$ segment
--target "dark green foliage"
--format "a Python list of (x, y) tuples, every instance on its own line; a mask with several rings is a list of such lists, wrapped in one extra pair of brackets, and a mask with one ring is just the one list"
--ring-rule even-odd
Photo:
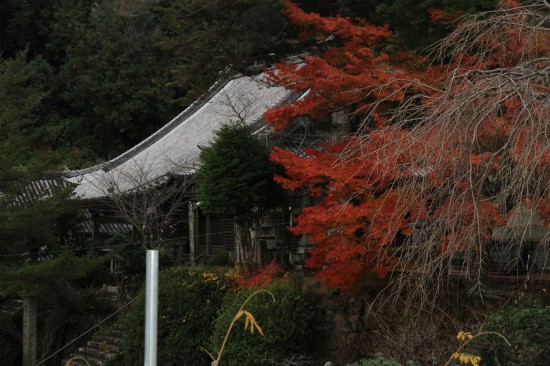
[[(52, 197), (40, 200), (28, 206), (4, 204), (0, 204), (0, 255), (9, 255), (3, 260), (3, 264), (8, 260), (20, 264), (24, 261), (33, 263), (40, 260), (38, 253), (39, 248), (46, 247), (49, 252), (53, 251), (64, 250), (68, 248), (76, 249), (80, 244), (77, 238), (76, 225), (81, 221), (76, 202), (69, 199), (71, 195), (70, 190), (57, 190)], [(29, 252), (27, 256), (18, 256), (18, 254)]]
[[(66, 6), (58, 5), (53, 13), (60, 18), (55, 21), (49, 53), (56, 62), (62, 62), (59, 76), (66, 87), (63, 94), (66, 106), (64, 112), (69, 139), (79, 146), (91, 147), (95, 153), (103, 158), (108, 158), (129, 148), (148, 136), (176, 114), (183, 107), (175, 100), (190, 102), (203, 93), (228, 65), (233, 65), (238, 69), (251, 64), (257, 57), (271, 52), (286, 24), (286, 18), (280, 13), (281, 1), (199, 1), (178, 0), (161, 2), (126, 2), (118, 0), (103, 0), (93, 6), (87, 22), (81, 23), (72, 19), (71, 14), (77, 19), (84, 19), (85, 13), (80, 2), (76, 13)], [(56, 45), (66, 40), (68, 44), (66, 57), (56, 53)], [(73, 31), (74, 35), (67, 34), (65, 26)]]
[(14, 56), (17, 52), (29, 46), (32, 50), (33, 56), (42, 52), (45, 41), (45, 32), (48, 20), (48, 11), (55, 0), (36, 1), (34, 0), (4, 0), (0, 2), (0, 49), (6, 56), (10, 57)]
[(248, 127), (236, 124), (223, 126), (217, 133), (211, 146), (203, 149), (201, 156), (201, 166), (198, 174), (196, 195), (201, 204), (201, 209), (208, 214), (219, 215), (234, 215), (239, 218), (246, 219), (255, 216), (274, 201), (279, 191), (273, 179), (276, 167), (269, 161), (269, 151), (265, 144), (252, 135)]
[[(212, 323), (215, 318), (228, 285), (228, 281), (221, 272), (217, 272), (201, 267), (179, 267), (161, 271), (159, 277), (158, 363), (165, 366), (178, 365), (197, 366), (209, 364), (209, 356), (199, 348), (205, 346), (212, 332)], [(143, 290), (137, 297), (125, 320), (124, 349), (124, 365), (131, 366), (143, 364), (144, 312), (145, 295)]]
[(511, 344), (511, 348), (500, 337), (493, 335), (486, 335), (476, 338), (473, 344), (475, 351), (470, 352), (481, 356), (481, 364), (489, 366), (516, 365), (546, 365), (550, 359), (550, 348), (548, 342), (550, 338), (550, 306), (539, 305), (507, 308), (491, 315), (482, 327), (484, 332), (497, 332), (503, 335)]
[(160, 36), (158, 17), (151, 13), (146, 2), (139, 2), (140, 7), (134, 8), (132, 4), (139, 4), (114, 0), (104, 0), (94, 5), (90, 15), (89, 23), (75, 29), (76, 35), (68, 46), (66, 61), (61, 68), (60, 76), (66, 87), (63, 97), (70, 107), (68, 119), (78, 115), (77, 120), (72, 120), (67, 133), (76, 145), (91, 147), (98, 156), (109, 158), (128, 149), (148, 136), (164, 123), (174, 116), (180, 108), (173, 104), (174, 90), (167, 87), (169, 71), (174, 61), (170, 53), (161, 51), (156, 45)]
[[(294, 355), (303, 355), (308, 353), (316, 329), (314, 321), (316, 299), (313, 293), (292, 285), (275, 284), (266, 288), (275, 296), (275, 303), (267, 293), (259, 293), (243, 308), (250, 312), (266, 335), (262, 336), (256, 332), (251, 334), (249, 330), (243, 331), (244, 319), (242, 318), (236, 323), (231, 333), (220, 361), (220, 365), (229, 366), (258, 366), (267, 364), (268, 360), (277, 362)], [(231, 320), (248, 296), (253, 293), (255, 289), (244, 289), (229, 293), (224, 299), (220, 314), (215, 323), (215, 329), (212, 335), (209, 351), (216, 356)]]
[(0, 294), (5, 296), (9, 295), (30, 296), (39, 298), (43, 301), (53, 302), (66, 305), (78, 290), (79, 286), (85, 283), (91, 288), (93, 284), (92, 276), (101, 283), (100, 275), (102, 267), (109, 258), (105, 257), (94, 258), (90, 257), (78, 257), (66, 251), (56, 258), (33, 263), (29, 262), (21, 266), (3, 269), (0, 274)]
[(96, 0), (55, 0), (48, 12), (48, 36), (44, 48), (44, 56), (50, 64), (57, 68), (67, 62), (67, 57), (71, 55), (67, 53), (67, 46), (73, 43), (77, 37), (83, 33), (90, 21), (90, 14), (92, 7)]
[(33, 127), (37, 118), (35, 113), (45, 93), (39, 86), (34, 86), (31, 76), (32, 65), (26, 62), (26, 52), (21, 51), (12, 59), (3, 60), (0, 58), (0, 180), (0, 190), (6, 194), (12, 192), (17, 186), (25, 175), (38, 168), (37, 154), (32, 150), (31, 146), (36, 136), (36, 132)]
[(160, 15), (163, 25), (163, 36), (159, 43), (161, 47), (174, 53), (176, 62), (173, 71), (173, 84), (181, 86), (186, 92), (181, 98), (191, 103), (219, 77), (219, 73), (228, 69), (243, 70), (254, 63), (263, 61), (271, 54), (287, 54), (292, 52), (287, 32), (288, 21), (281, 11), (284, 3), (280, 0), (204, 0), (198, 1), (174, 0), (159, 3), (155, 10)]

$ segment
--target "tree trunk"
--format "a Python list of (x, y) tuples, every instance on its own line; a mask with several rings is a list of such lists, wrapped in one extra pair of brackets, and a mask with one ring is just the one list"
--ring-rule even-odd
[(248, 223), (244, 220), (239, 219), (235, 217), (235, 242), (236, 258), (236, 262), (244, 269), (248, 269), (249, 257), (249, 240)]
[(259, 220), (253, 220), (253, 227), (249, 228), (250, 237), (251, 257), (251, 262), (257, 267), (262, 267), (261, 256), (261, 249), (260, 244), (258, 238)]
[(257, 238), (257, 228), (258, 226), (255, 222), (251, 228), (250, 225), (250, 220), (241, 219), (235, 218), (235, 236), (236, 258), (237, 262), (246, 270), (251, 270), (261, 266), (261, 256), (260, 247)]

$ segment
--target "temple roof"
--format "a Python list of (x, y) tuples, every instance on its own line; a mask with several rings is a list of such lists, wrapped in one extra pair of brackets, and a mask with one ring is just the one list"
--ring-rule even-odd
[(222, 125), (232, 122), (239, 122), (253, 127), (254, 134), (268, 133), (270, 128), (262, 118), (265, 111), (274, 107), (294, 100), (297, 96), (284, 88), (270, 84), (266, 79), (266, 73), (253, 76), (240, 75), (214, 85), (207, 94), (186, 109), (154, 134), (128, 151), (109, 161), (86, 169), (65, 172), (68, 182), (76, 184), (75, 193), (78, 198), (83, 200), (104, 198), (112, 192), (129, 192), (137, 188), (160, 183), (171, 175), (191, 175), (197, 170), (201, 149), (211, 143), (215, 133)]

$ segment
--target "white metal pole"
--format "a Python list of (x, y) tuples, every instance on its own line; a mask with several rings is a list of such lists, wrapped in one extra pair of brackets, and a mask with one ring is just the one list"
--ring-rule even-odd
[(157, 366), (157, 331), (158, 309), (158, 269), (159, 255), (158, 250), (147, 250), (146, 261), (146, 293), (145, 316), (145, 345), (144, 366)]

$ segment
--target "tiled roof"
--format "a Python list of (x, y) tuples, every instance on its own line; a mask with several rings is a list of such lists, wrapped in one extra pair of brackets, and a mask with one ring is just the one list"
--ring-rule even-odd
[[(68, 188), (74, 185), (63, 179), (62, 175), (58, 173), (46, 173), (42, 178), (30, 181), (20, 193), (10, 200), (10, 204), (17, 206), (29, 206), (36, 202), (52, 197), (54, 191), (58, 189)], [(99, 225), (99, 231), (101, 234), (118, 233), (129, 233), (132, 229), (132, 225), (121, 222), (106, 222)], [(93, 227), (90, 211), (86, 209), (82, 211), (85, 219), (77, 225), (77, 231), (84, 233), (92, 233)]]
[(266, 75), (263, 73), (256, 76), (238, 76), (214, 86), (206, 97), (194, 103), (157, 132), (144, 141), (120, 156), (105, 163), (83, 170), (66, 172), (69, 182), (77, 184), (75, 191), (77, 197), (84, 200), (104, 197), (116, 187), (116, 192), (126, 192), (142, 186), (154, 183), (170, 174), (186, 175), (194, 173), (197, 169), (201, 148), (210, 144), (216, 131), (224, 124), (237, 120), (255, 128), (257, 133), (264, 133), (268, 128), (262, 118), (264, 112), (268, 109), (294, 99), (293, 93), (281, 87), (271, 85), (266, 80)]
[[(127, 223), (119, 222), (101, 222), (99, 225), (99, 234), (108, 234), (117, 233), (126, 234), (132, 231), (132, 225)], [(77, 231), (83, 233), (91, 234), (93, 231), (93, 227), (92, 216), (89, 210), (85, 209), (83, 213), (85, 220), (78, 224)]]
[(65, 181), (61, 175), (55, 175), (53, 176), (46, 176), (39, 179), (30, 181), (20, 193), (11, 200), (11, 203), (18, 206), (27, 206), (37, 201), (46, 199), (53, 195), (54, 190), (59, 189), (67, 188), (71, 186), (70, 182)]

